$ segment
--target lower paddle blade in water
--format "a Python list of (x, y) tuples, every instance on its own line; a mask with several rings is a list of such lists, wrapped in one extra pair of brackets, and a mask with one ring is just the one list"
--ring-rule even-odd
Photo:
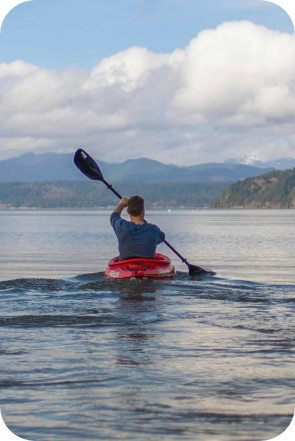
[(189, 264), (188, 266), (189, 268), (189, 275), (192, 276), (197, 276), (203, 274), (211, 275), (215, 275), (216, 273), (209, 269), (207, 270), (202, 268), (198, 266)]

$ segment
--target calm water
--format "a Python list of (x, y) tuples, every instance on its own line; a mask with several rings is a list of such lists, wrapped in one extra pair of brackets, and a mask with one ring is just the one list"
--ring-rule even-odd
[(93, 440), (97, 439), (235, 441), (264, 440), (275, 437), (285, 430), (292, 418), (295, 402), (295, 317), (295, 211), (213, 211), (151, 212), (147, 214), (148, 221), (158, 224), (166, 233), (167, 239), (194, 264), (213, 269), (218, 275), (199, 279), (189, 278), (183, 265), (162, 245), (157, 249), (171, 257), (178, 271), (174, 281), (106, 281), (103, 273), (107, 260), (117, 254), (116, 240), (109, 223), (109, 211), (0, 211), (0, 406), (5, 423), (17, 435), (30, 440)]

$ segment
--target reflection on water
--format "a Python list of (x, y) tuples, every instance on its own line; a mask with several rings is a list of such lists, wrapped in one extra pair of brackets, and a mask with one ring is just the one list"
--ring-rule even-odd
[(183, 212), (175, 214), (149, 213), (149, 218), (167, 232), (171, 243), (185, 253), (191, 262), (214, 269), (218, 273), (216, 277), (190, 278), (181, 265), (174, 281), (121, 281), (105, 280), (103, 272), (107, 259), (116, 254), (116, 244), (106, 213), (91, 212), (17, 213), (0, 212), (1, 268), (0, 296), (1, 302), (0, 327), (0, 404), (3, 417), (9, 428), (20, 437), (35, 440), (86, 440), (101, 439), (160, 440), (181, 439), (213, 441), (265, 440), (279, 435), (291, 422), (295, 400), (294, 383), (295, 333), (294, 310), (295, 306), (294, 251), (290, 244), (294, 238), (294, 212)]

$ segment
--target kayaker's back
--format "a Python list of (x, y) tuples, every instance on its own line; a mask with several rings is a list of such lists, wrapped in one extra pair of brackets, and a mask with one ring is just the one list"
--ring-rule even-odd
[(123, 260), (135, 257), (140, 257), (153, 258), (155, 255), (157, 245), (165, 240), (165, 234), (155, 225), (147, 223), (141, 224), (136, 224), (131, 221), (127, 221), (121, 218), (120, 214), (117, 212), (113, 212), (111, 216), (111, 224), (115, 232), (118, 239), (119, 246), (120, 260)]

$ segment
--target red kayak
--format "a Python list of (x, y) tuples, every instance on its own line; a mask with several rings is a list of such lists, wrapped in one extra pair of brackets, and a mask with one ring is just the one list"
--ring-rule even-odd
[(154, 258), (133, 258), (120, 261), (118, 256), (110, 260), (106, 269), (105, 274), (106, 278), (115, 279), (125, 279), (129, 278), (146, 279), (154, 279), (169, 280), (173, 279), (175, 273), (175, 269), (171, 262), (170, 258), (162, 254), (156, 253)]

